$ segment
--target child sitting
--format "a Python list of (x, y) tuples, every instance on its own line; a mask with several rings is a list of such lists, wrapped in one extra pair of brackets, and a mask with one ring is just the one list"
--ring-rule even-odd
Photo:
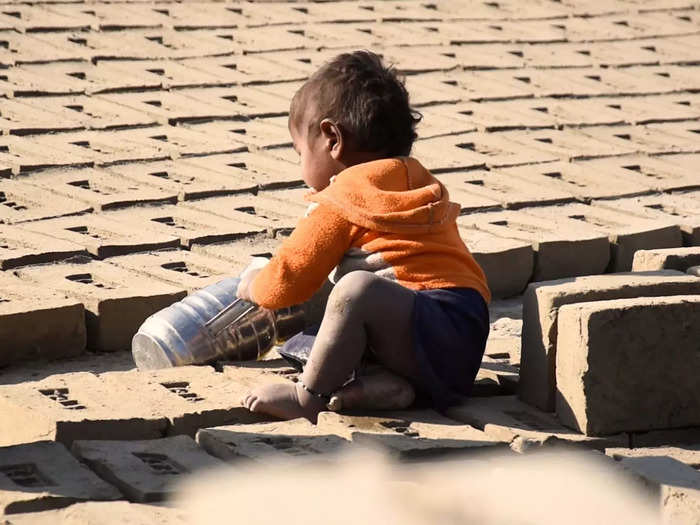
[[(343, 408), (404, 408), (412, 404), (416, 392), (428, 396), (437, 409), (444, 409), (469, 393), (482, 359), (489, 328), (487, 302), (491, 298), (483, 272), (461, 240), (456, 223), (461, 207), (449, 201), (447, 189), (409, 154), (416, 135), (414, 129), (421, 116), (410, 107), (408, 93), (391, 68), (385, 68), (377, 55), (364, 51), (340, 55), (322, 67), (294, 94), (288, 124), (294, 148), (300, 157), (302, 178), (312, 189), (310, 210), (265, 267), (246, 271), (238, 290), (238, 296), (271, 309), (302, 303), (320, 288), (332, 270), (336, 284), (330, 295), (320, 328), (299, 383), (267, 385), (253, 390), (242, 400), (247, 409), (285, 419), (305, 417), (314, 423), (333, 395), (341, 400)], [(382, 366), (381, 371), (359, 377), (344, 385), (367, 352)]]

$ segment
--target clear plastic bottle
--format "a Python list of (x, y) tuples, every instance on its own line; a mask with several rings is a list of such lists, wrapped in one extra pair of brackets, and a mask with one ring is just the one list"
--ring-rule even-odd
[(304, 313), (301, 305), (272, 311), (235, 297), (240, 278), (229, 278), (209, 286), (192, 294), (147, 318), (132, 339), (132, 354), (138, 369), (155, 369), (196, 364), (204, 364), (219, 360), (257, 360), (270, 350), (276, 342), (285, 340), (303, 329)]

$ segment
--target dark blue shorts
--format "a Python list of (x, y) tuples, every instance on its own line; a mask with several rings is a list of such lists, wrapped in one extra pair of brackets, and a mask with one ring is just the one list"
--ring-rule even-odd
[[(469, 395), (481, 363), (489, 331), (489, 312), (485, 301), (477, 291), (467, 288), (449, 288), (415, 292), (415, 298), (412, 327), (415, 353), (422, 373), (421, 384), (416, 386), (421, 397), (426, 397), (436, 409), (443, 410), (451, 405), (459, 403), (462, 397)], [(280, 354), (301, 370), (309, 355), (319, 327), (315, 326), (289, 339), (280, 350)]]
[(459, 403), (461, 397), (469, 395), (481, 363), (489, 331), (489, 314), (487, 305), (481, 294), (471, 288), (449, 288), (420, 291), (416, 293), (413, 315), (414, 350), (421, 370), (424, 384), (420, 385), (422, 392), (430, 397), (436, 409), (443, 410), (451, 405)]

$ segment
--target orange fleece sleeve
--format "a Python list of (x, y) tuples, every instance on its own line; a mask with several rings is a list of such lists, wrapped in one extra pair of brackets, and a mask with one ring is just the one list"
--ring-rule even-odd
[(268, 309), (276, 309), (302, 303), (310, 298), (321, 286), (332, 270), (341, 260), (360, 232), (360, 228), (343, 218), (328, 206), (319, 204), (308, 216), (301, 219), (289, 238), (285, 240), (270, 262), (258, 273), (251, 285), (251, 296), (256, 303)]

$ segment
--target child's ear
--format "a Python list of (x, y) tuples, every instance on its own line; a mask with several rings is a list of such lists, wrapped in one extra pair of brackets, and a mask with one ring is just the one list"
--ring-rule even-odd
[(323, 119), (320, 124), (320, 130), (325, 140), (328, 151), (335, 160), (339, 160), (342, 155), (344, 147), (344, 138), (341, 129), (336, 123), (329, 119)]

